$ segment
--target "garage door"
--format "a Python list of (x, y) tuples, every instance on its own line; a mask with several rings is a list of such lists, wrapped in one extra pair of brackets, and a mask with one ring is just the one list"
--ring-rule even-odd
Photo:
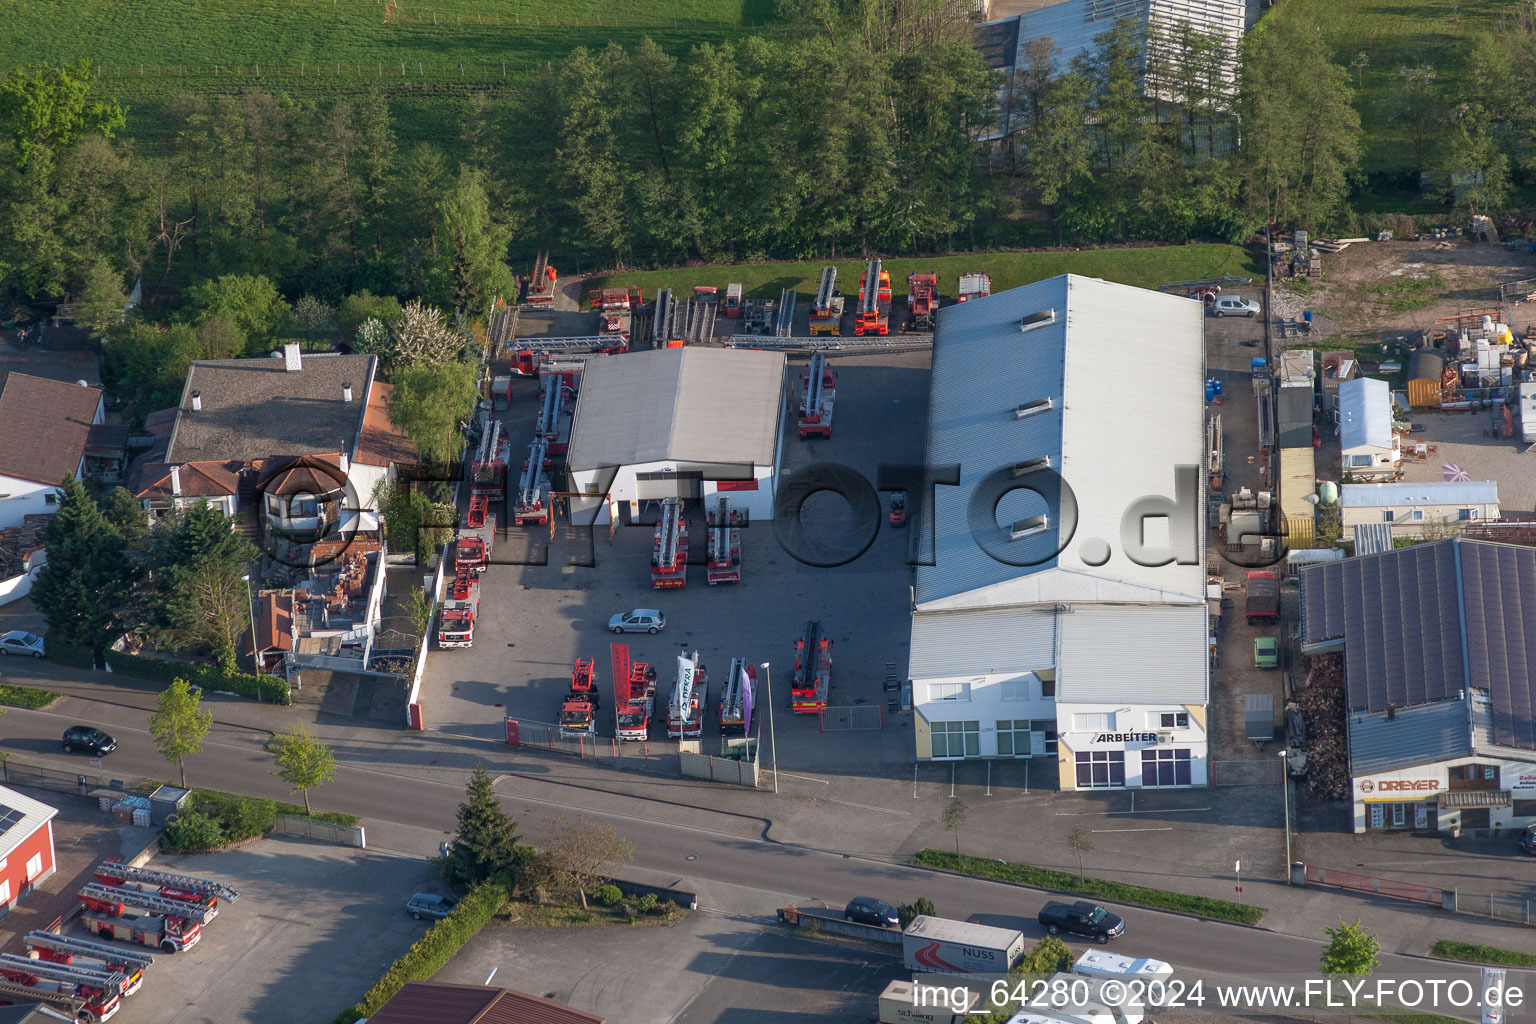
[(671, 497), (678, 497), (687, 500), (695, 500), (701, 497), (702, 471), (684, 471), (682, 472), (661, 472), (639, 473), (636, 478), (636, 498), (641, 501), (660, 500)]

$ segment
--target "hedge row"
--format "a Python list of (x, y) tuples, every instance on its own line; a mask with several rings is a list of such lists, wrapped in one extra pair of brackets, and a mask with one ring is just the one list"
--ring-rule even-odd
[(48, 640), (46, 644), (47, 655), (53, 662), (68, 667), (88, 669), (94, 669), (94, 661), (92, 653), (89, 648), (52, 640)]
[(450, 914), (439, 920), (388, 969), (378, 983), (354, 1006), (338, 1014), (332, 1024), (353, 1024), (360, 1019), (374, 1015), (409, 981), (428, 979), (441, 968), (476, 934), (489, 922), (508, 897), (506, 887), (494, 881), (488, 881), (471, 890)]
[[(278, 801), (197, 788), (181, 813), (173, 818), (161, 839), (162, 848), (178, 852), (204, 852), (263, 835), (273, 829), (277, 814), (305, 817), (303, 807)], [(356, 825), (359, 820), (355, 816), (334, 812), (314, 812), (311, 819), (341, 825)]]
[(226, 672), (216, 667), (161, 659), (112, 651), (107, 651), (106, 658), (113, 671), (126, 675), (168, 683), (179, 677), (209, 692), (228, 692), (252, 699), (286, 705), (292, 702), (287, 680), (271, 675), (254, 676), (241, 672)]

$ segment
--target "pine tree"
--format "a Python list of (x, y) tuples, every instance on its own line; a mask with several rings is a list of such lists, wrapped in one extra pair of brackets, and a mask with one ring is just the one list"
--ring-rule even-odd
[(478, 762), (467, 788), (467, 800), (458, 807), (457, 815), (459, 826), (452, 850), (444, 866), (445, 877), (454, 884), (473, 885), (515, 864), (518, 839), (517, 824), (505, 811), (493, 791), (491, 777)]
[(48, 558), (32, 589), (33, 601), (48, 621), (50, 637), (68, 644), (90, 647), (100, 665), (106, 648), (116, 639), (129, 608), (137, 570), (128, 555), (122, 535), (103, 513), (82, 483), (71, 476), (64, 479), (59, 510), (49, 523), (44, 538)]

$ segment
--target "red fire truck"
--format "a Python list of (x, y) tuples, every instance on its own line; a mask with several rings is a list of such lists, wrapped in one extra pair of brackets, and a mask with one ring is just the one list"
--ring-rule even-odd
[(472, 497), (482, 497), (494, 502), (504, 500), (507, 472), (511, 451), (511, 440), (503, 435), (500, 421), (496, 420), (483, 432), (471, 465), (470, 480), (470, 493)]
[(467, 569), (476, 573), (483, 573), (488, 565), (494, 541), (496, 518), (483, 503), (477, 507), (473, 501), (466, 514), (465, 523), (459, 530), (454, 549), (454, 566), (456, 571)]
[(708, 513), (708, 560), (706, 570), (706, 581), (711, 586), (723, 583), (740, 583), (742, 578), (741, 528), (746, 518), (739, 512), (730, 508), (728, 500), (722, 496), (718, 498), (716, 507)]
[(644, 662), (632, 662), (627, 644), (611, 644), (615, 691), (616, 735), (619, 741), (647, 741), (650, 719), (654, 713), (657, 678), (656, 669)]
[(820, 621), (811, 621), (806, 624), (804, 636), (795, 643), (795, 665), (792, 683), (791, 710), (797, 714), (820, 714), (826, 710), (830, 686), (832, 641), (825, 636)]
[(202, 908), (186, 902), (149, 894), (88, 883), (77, 896), (86, 907), (79, 919), (89, 931), (108, 939), (118, 939), (158, 948), (168, 954), (190, 948), (201, 938)]
[(575, 401), (575, 390), (567, 373), (541, 373), (540, 411), (535, 426), (535, 436), (548, 441), (548, 453), (553, 456), (563, 455), (568, 451)]
[(836, 376), (822, 353), (815, 353), (802, 377), (802, 397), (798, 413), (797, 429), (800, 438), (817, 437), (830, 438), (835, 402)]
[(686, 581), (688, 538), (687, 521), (682, 514), (681, 500), (677, 498), (668, 498), (663, 501), (661, 513), (656, 526), (653, 542), (653, 554), (651, 562), (651, 576), (654, 589), (672, 589), (685, 587)]
[(44, 1002), (66, 1006), (76, 1019), (94, 1022), (105, 1021), (114, 1015), (121, 1006), (121, 989), (127, 980), (121, 972), (53, 962), (10, 954), (0, 955), (0, 998), (16, 1002)]
[(458, 571), (450, 587), (448, 595), (439, 612), (437, 646), (444, 649), (473, 647), (474, 629), (478, 613), (479, 579), (472, 571), (466, 568)]
[(119, 945), (113, 945), (36, 929), (23, 937), (28, 950), (42, 960), (64, 964), (73, 964), (93, 970), (121, 973), (126, 979), (119, 993), (123, 996), (131, 995), (141, 987), (144, 969), (154, 963), (153, 954), (136, 952)]
[(933, 331), (935, 313), (940, 303), (937, 272), (915, 272), (909, 275), (908, 286), (909, 330)]
[(860, 336), (867, 334), (887, 335), (889, 331), (889, 314), (891, 302), (891, 284), (889, 272), (882, 269), (882, 260), (872, 259), (868, 263), (865, 271), (861, 275), (858, 305), (856, 312), (854, 334)]
[(704, 709), (707, 705), (708, 695), (705, 668), (700, 662), (700, 655), (696, 650), (691, 658), (678, 656), (677, 677), (668, 707), (667, 727), (669, 739), (699, 738), (702, 734)]
[(548, 441), (541, 437), (536, 437), (530, 446), (528, 455), (523, 465), (518, 489), (513, 506), (513, 518), (515, 525), (548, 525), (550, 512), (550, 485), (548, 472), (551, 463), (548, 457)]
[(569, 692), (563, 700), (559, 713), (560, 734), (567, 736), (595, 734), (596, 718), (600, 708), (600, 697), (596, 687), (594, 659), (577, 659), (574, 665)]

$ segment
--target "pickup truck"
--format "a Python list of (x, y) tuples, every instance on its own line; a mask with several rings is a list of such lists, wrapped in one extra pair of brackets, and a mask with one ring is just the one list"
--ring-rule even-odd
[(1125, 923), (1123, 919), (1094, 904), (1086, 902), (1077, 902), (1070, 904), (1054, 902), (1044, 905), (1036, 919), (1052, 936), (1064, 931), (1088, 937), (1102, 944), (1122, 935), (1125, 929)]
[(1278, 622), (1279, 604), (1279, 577), (1275, 571), (1253, 571), (1246, 574), (1246, 589), (1245, 612), (1246, 620), (1250, 625), (1271, 624)]

